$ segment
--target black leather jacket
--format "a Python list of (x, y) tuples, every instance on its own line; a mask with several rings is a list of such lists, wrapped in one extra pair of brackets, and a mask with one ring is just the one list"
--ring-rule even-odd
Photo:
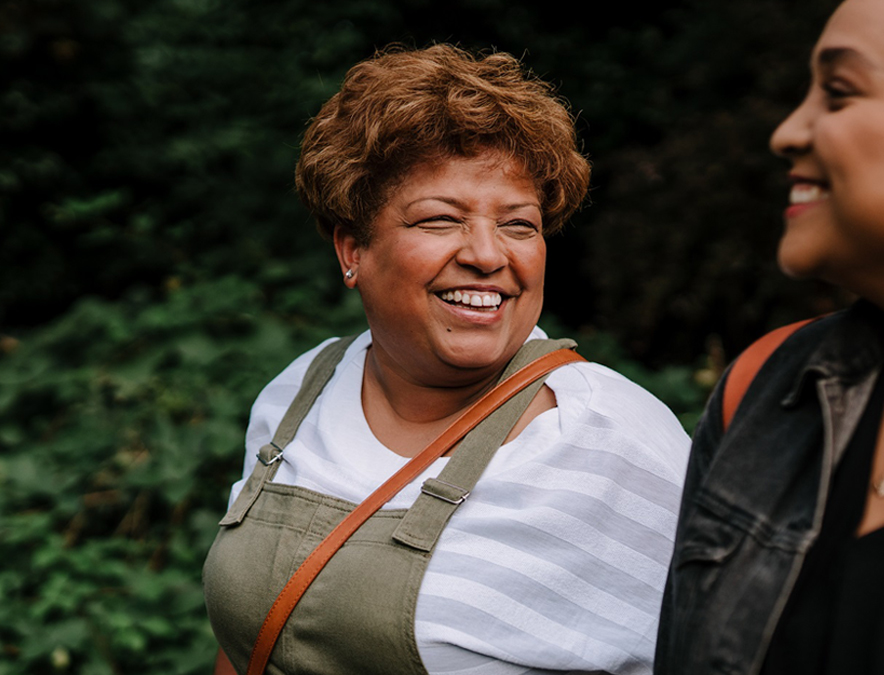
[(655, 662), (656, 675), (756, 675), (760, 670), (772, 636), (808, 549), (818, 536), (832, 475), (866, 406), (884, 358), (884, 312), (864, 300), (848, 309), (811, 323), (790, 337), (765, 363), (748, 390), (726, 434), (722, 435), (721, 412), (722, 383), (718, 386), (695, 433), (681, 507), (674, 552), (664, 596)]

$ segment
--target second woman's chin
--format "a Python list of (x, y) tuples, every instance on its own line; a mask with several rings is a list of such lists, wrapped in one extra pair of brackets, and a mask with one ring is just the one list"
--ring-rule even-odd
[(803, 257), (795, 254), (795, 251), (781, 242), (778, 249), (777, 258), (778, 267), (786, 275), (794, 279), (802, 279), (813, 278), (816, 274), (817, 270), (807, 264), (808, 261)]
[(828, 235), (828, 227), (819, 213), (807, 212), (786, 219), (785, 228), (778, 246), (777, 261), (781, 271), (790, 277), (797, 279), (822, 278), (825, 270), (828, 266), (828, 258), (834, 254), (832, 237)]

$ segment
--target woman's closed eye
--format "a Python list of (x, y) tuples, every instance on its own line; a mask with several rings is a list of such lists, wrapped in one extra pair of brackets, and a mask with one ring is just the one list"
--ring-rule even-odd
[(524, 238), (532, 236), (536, 234), (540, 231), (540, 226), (532, 221), (519, 219), (520, 220), (507, 221), (500, 226), (508, 236), (519, 238)]
[(416, 227), (428, 230), (447, 230), (460, 225), (462, 221), (454, 216), (445, 214), (438, 214), (432, 216), (420, 219), (410, 224), (409, 227)]

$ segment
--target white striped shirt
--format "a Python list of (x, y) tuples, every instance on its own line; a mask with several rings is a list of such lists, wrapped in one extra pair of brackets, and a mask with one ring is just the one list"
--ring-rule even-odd
[[(510, 675), (551, 672), (596, 673), (650, 673), (662, 591), (672, 546), (689, 440), (676, 418), (659, 400), (624, 377), (598, 364), (578, 363), (556, 369), (546, 382), (556, 396), (557, 407), (540, 414), (513, 440), (499, 449), (469, 497), (454, 514), (440, 538), (423, 580), (417, 603), (415, 634), (421, 656), (430, 675)], [(361, 387), (365, 353), (372, 339), (367, 331), (353, 343), (288, 448), (274, 480), (359, 503), (408, 460), (382, 445), (370, 431), (361, 407)], [(253, 408), (246, 440), (245, 477), (251, 473), (258, 448), (269, 442), (300, 385), (304, 372), (323, 344), (294, 361), (261, 392)], [(438, 475), (447, 460), (442, 457), (384, 507), (409, 508), (426, 478)], [(241, 488), (242, 480), (233, 486), (231, 503)], [(546, 337), (538, 328), (530, 338)]]

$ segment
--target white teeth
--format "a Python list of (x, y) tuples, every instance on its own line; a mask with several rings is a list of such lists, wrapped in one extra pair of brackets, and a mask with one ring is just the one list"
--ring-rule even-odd
[(445, 302), (456, 303), (475, 308), (497, 308), (502, 302), (502, 298), (501, 293), (491, 292), (465, 291), (458, 290), (444, 292), (439, 295)]
[(829, 192), (820, 185), (804, 183), (798, 183), (792, 186), (789, 197), (790, 204), (804, 204), (829, 198)]

